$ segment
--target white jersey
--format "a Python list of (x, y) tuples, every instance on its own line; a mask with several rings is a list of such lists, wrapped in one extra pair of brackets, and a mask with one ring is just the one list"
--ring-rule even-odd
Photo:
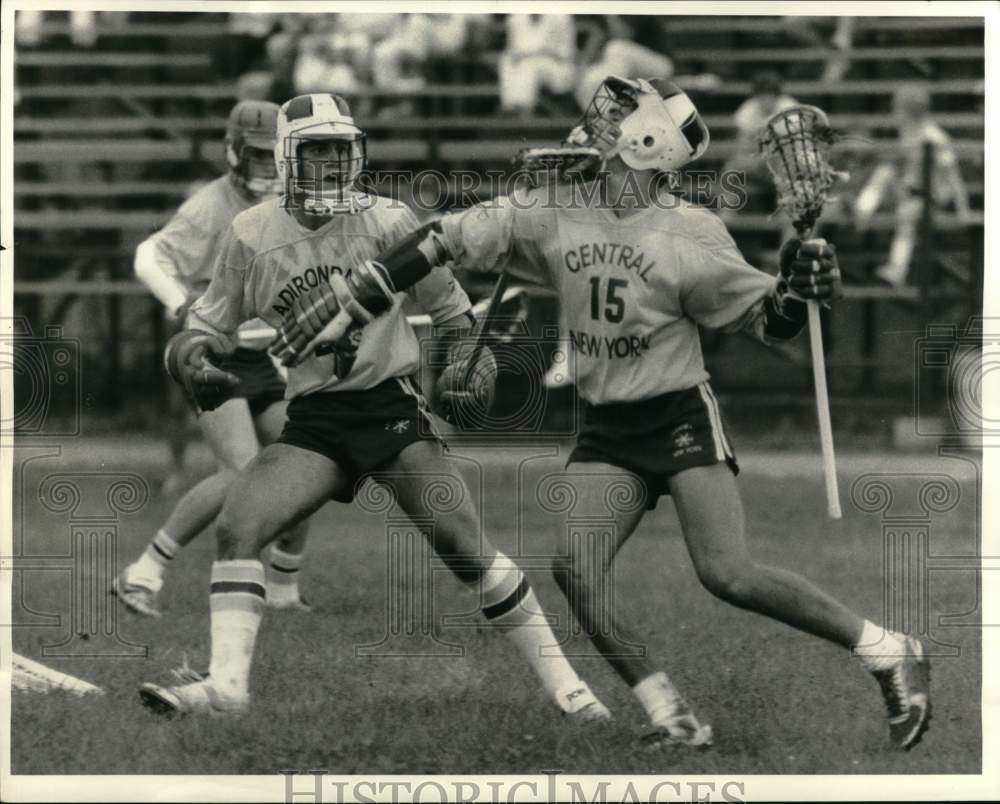
[(571, 340), (577, 363), (576, 383), (581, 397), (593, 404), (638, 400), (693, 387), (710, 378), (703, 362), (697, 325), (720, 329), (744, 327), (751, 309), (775, 288), (776, 279), (747, 264), (722, 222), (713, 213), (675, 199), (620, 219), (609, 208), (578, 199), (573, 203), (552, 203), (545, 187), (494, 200), (441, 220), (444, 243), (459, 264), (470, 270), (501, 270), (554, 288), (560, 297), (560, 331)]
[(239, 192), (227, 173), (205, 185), (184, 202), (167, 224), (153, 236), (157, 251), (165, 260), (160, 262), (170, 266), (172, 276), (191, 291), (202, 292), (209, 284), (218, 246), (227, 228), (237, 214), (259, 203), (260, 199), (247, 197)]
[[(360, 213), (336, 215), (314, 231), (300, 225), (278, 198), (247, 210), (234, 219), (222, 243), (209, 288), (192, 306), (190, 325), (232, 335), (242, 322), (258, 317), (275, 328), (279, 327), (294, 300), (330, 277), (366, 260), (374, 259), (419, 226), (411, 210), (403, 203), (385, 198), (377, 198)], [(470, 310), (469, 299), (455, 280), (449, 268), (440, 265), (406, 292), (397, 294), (391, 310), (364, 326), (356, 360), (347, 377), (335, 377), (333, 355), (311, 356), (288, 370), (288, 399), (317, 391), (364, 390), (393, 377), (408, 376), (417, 370), (420, 357), (419, 343), (402, 307), (407, 300), (426, 313), (438, 324)]]

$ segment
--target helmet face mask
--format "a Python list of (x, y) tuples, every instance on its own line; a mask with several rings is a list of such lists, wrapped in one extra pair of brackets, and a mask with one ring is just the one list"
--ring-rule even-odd
[(594, 147), (601, 151), (606, 160), (618, 155), (629, 168), (638, 169), (676, 170), (701, 156), (709, 145), (709, 132), (689, 97), (673, 83), (661, 80), (631, 79), (609, 76), (596, 91), (583, 117), (567, 138), (567, 144)]
[(362, 207), (355, 184), (367, 165), (365, 134), (355, 125), (346, 102), (337, 96), (326, 94), (313, 94), (292, 99), (282, 107), (278, 125), (279, 142), (275, 149), (279, 172), (283, 178), (287, 194), (308, 214), (327, 217), (337, 214), (358, 212)]
[(235, 146), (227, 144), (226, 153), (227, 161), (234, 175), (250, 194), (258, 197), (277, 194), (282, 190), (274, 160), (273, 148), (262, 148), (244, 144), (237, 151)]
[(225, 155), (232, 179), (247, 195), (261, 197), (279, 193), (281, 189), (273, 156), (276, 143), (276, 124), (278, 109), (277, 104), (261, 101), (243, 101), (235, 106), (229, 116), (225, 141)]
[(621, 134), (620, 123), (639, 106), (634, 91), (624, 79), (611, 76), (602, 83), (592, 98), (582, 118), (567, 137), (567, 144), (595, 147), (606, 153), (614, 149)]

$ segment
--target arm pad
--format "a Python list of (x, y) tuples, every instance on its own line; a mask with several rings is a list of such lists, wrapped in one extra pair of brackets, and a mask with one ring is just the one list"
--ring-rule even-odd
[(413, 231), (380, 256), (378, 260), (388, 271), (394, 288), (397, 292), (405, 290), (427, 275), (433, 268), (446, 262), (451, 257), (442, 237), (442, 230), (439, 221), (434, 221)]
[(186, 286), (175, 277), (168, 262), (160, 255), (155, 235), (141, 243), (135, 251), (134, 270), (137, 277), (164, 306), (171, 315), (175, 316), (189, 302), (189, 292)]
[(404, 291), (421, 280), (435, 267), (445, 262), (449, 255), (440, 237), (441, 229), (439, 222), (433, 222), (417, 229), (405, 237), (376, 260), (363, 263), (350, 271), (344, 278), (344, 283), (332, 282), (340, 304), (355, 320), (365, 323), (387, 311), (392, 306), (392, 294)]

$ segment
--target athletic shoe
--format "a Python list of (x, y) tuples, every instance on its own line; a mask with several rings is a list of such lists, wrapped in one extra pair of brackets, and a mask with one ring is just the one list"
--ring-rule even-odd
[(157, 592), (148, 587), (127, 579), (127, 570), (123, 570), (114, 580), (112, 584), (111, 593), (119, 598), (130, 611), (139, 615), (154, 618), (161, 618), (161, 613), (156, 604)]
[(713, 734), (711, 726), (707, 724), (702, 725), (688, 708), (672, 717), (661, 722), (652, 724), (652, 730), (641, 738), (641, 745), (648, 749), (656, 749), (678, 744), (699, 748), (706, 748), (711, 746), (713, 741)]
[(293, 598), (281, 599), (283, 598), (272, 598), (269, 590), (266, 599), (266, 604), (267, 608), (279, 610), (293, 610), (308, 613), (314, 612), (313, 606), (300, 595)]
[(928, 728), (931, 715), (930, 688), (930, 662), (924, 655), (921, 643), (909, 635), (903, 639), (905, 654), (892, 668), (872, 671), (880, 687), (887, 706), (891, 739), (895, 745), (905, 750), (909, 750), (918, 743)]
[(214, 687), (211, 679), (205, 679), (175, 686), (163, 686), (150, 683), (143, 684), (138, 693), (143, 704), (155, 713), (169, 717), (190, 714), (231, 715), (241, 714), (249, 708), (249, 696), (237, 698), (220, 694)]
[(611, 721), (611, 713), (604, 704), (599, 701), (585, 682), (580, 681), (578, 686), (557, 693), (557, 700), (565, 715), (575, 722), (585, 724), (593, 724)]

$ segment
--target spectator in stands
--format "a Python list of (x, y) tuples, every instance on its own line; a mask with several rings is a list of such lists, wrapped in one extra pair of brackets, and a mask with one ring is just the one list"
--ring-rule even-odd
[(332, 15), (315, 15), (299, 41), (299, 48), (293, 74), (293, 85), (295, 94), (334, 90), (342, 94), (354, 94), (363, 86), (363, 66), (359, 63), (369, 49), (371, 40), (365, 31), (353, 29), (348, 18), (355, 15), (336, 14)]
[[(889, 284), (898, 287), (905, 285), (917, 237), (917, 226), (927, 200), (940, 212), (955, 211), (963, 222), (968, 221), (970, 214), (968, 195), (949, 136), (934, 120), (930, 112), (930, 94), (925, 86), (912, 86), (900, 89), (894, 97), (894, 111), (899, 127), (898, 156), (879, 165), (858, 197), (855, 207), (855, 221), (859, 230), (864, 230), (881, 204), (887, 189), (892, 188), (891, 196), (896, 206), (896, 226), (887, 262), (877, 270), (877, 277)], [(927, 144), (933, 145), (933, 162), (930, 188), (924, 187), (923, 176), (924, 151)]]
[(233, 13), (228, 15), (226, 23), (228, 35), (214, 49), (214, 60), (215, 68), (219, 76), (226, 79), (232, 79), (250, 70), (258, 70), (264, 67), (266, 60), (266, 43), (285, 15), (270, 13)]
[(561, 14), (509, 14), (506, 22), (507, 42), (498, 64), (501, 111), (510, 114), (528, 116), (534, 113), (539, 103), (540, 91), (545, 90), (556, 95), (567, 95), (573, 91), (576, 68), (576, 29), (572, 15)]
[(614, 75), (625, 77), (671, 78), (684, 84), (685, 88), (710, 89), (720, 82), (716, 75), (708, 74), (697, 76), (674, 76), (674, 63), (666, 54), (637, 43), (633, 39), (635, 33), (626, 19), (618, 15), (604, 15), (602, 23), (590, 27), (591, 36), (581, 50), (579, 61), (583, 66), (574, 94), (579, 107), (585, 110), (596, 90), (607, 76)]
[[(427, 84), (427, 63), (430, 56), (451, 57), (461, 52), (465, 45), (467, 32), (467, 14), (394, 14), (391, 32), (372, 48), (372, 70), (374, 83), (377, 88), (404, 92), (418, 90)], [(403, 100), (383, 107), (380, 114), (384, 116), (406, 116), (413, 113), (411, 101)]]
[(756, 74), (753, 79), (751, 96), (739, 106), (734, 114), (734, 122), (736, 126), (739, 140), (740, 154), (757, 156), (757, 133), (771, 116), (799, 104), (798, 100), (783, 92), (781, 78), (777, 73), (767, 71)]
[[(81, 10), (69, 11), (69, 31), (72, 44), (81, 47), (92, 47), (97, 41), (100, 23), (114, 27), (120, 27), (126, 21), (128, 12), (117, 12)], [(28, 47), (36, 46), (42, 42), (44, 12), (39, 10), (18, 10), (15, 19), (15, 32), (16, 42), (19, 46)]]
[[(786, 16), (781, 18), (783, 30), (800, 45), (813, 48), (831, 49), (832, 53), (823, 66), (822, 72), (817, 78), (823, 82), (834, 82), (842, 79), (850, 66), (850, 60), (846, 54), (852, 48), (856, 17), (842, 16), (829, 18), (805, 16)], [(834, 24), (829, 40), (825, 39), (816, 29), (817, 24), (825, 26), (828, 21)]]
[[(757, 136), (761, 128), (772, 115), (799, 104), (796, 99), (783, 92), (780, 76), (773, 72), (767, 71), (756, 74), (753, 79), (751, 95), (736, 109), (733, 120), (736, 131), (735, 150), (722, 167), (722, 175), (739, 175), (747, 200), (752, 203), (743, 208), (747, 211), (773, 211), (775, 202), (773, 182), (759, 154)], [(723, 203), (719, 212), (725, 219), (738, 212)]]

